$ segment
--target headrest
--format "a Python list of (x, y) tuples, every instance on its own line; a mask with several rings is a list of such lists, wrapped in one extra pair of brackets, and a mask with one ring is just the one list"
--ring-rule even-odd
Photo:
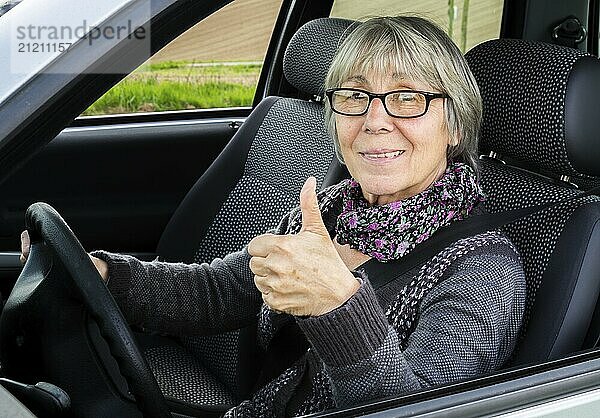
[(327, 73), (337, 49), (351, 24), (356, 22), (350, 20), (335, 18), (321, 18), (309, 22), (299, 28), (290, 41), (284, 54), (283, 69), (286, 78), (295, 88), (312, 95), (324, 97), (324, 84)]
[(598, 111), (600, 107), (600, 59), (574, 49), (538, 42), (503, 39), (486, 42), (475, 47), (465, 55), (481, 91), (483, 102), (483, 119), (480, 143), (482, 153), (493, 151), (501, 155), (510, 156), (536, 168), (545, 169), (557, 175), (579, 175), (600, 176), (600, 130), (598, 126)]

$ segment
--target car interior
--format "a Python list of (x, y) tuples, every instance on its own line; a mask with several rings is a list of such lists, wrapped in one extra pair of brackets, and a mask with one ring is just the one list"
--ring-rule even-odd
[[(206, 122), (177, 127), (170, 148), (159, 147), (153, 139), (166, 131), (143, 122), (131, 127), (128, 137), (120, 139), (116, 130), (88, 130), (80, 120), (0, 186), (1, 195), (15, 200), (6, 205), (21, 206), (21, 200), (44, 200), (44, 187), (52, 188), (55, 201), (69, 209), (59, 210), (73, 232), (53, 209), (39, 204), (27, 211), (27, 225), (36, 241), (30, 258), (13, 288), (11, 283), (1, 289), (6, 302), (0, 321), (0, 352), (3, 377), (0, 382), (32, 411), (43, 416), (107, 416), (164, 416), (170, 412), (179, 416), (218, 416), (252, 394), (264, 354), (255, 348), (256, 330), (253, 326), (219, 335), (178, 337), (148, 334), (136, 329), (131, 334), (107, 292), (85, 287), (95, 272), (75, 261), (84, 259), (89, 243), (110, 250), (131, 249), (142, 258), (178, 262), (204, 262), (242, 248), (251, 238), (275, 226), (282, 216), (297, 205), (297, 196), (307, 176), (316, 176), (319, 189), (336, 183), (349, 175), (338, 161), (323, 122), (324, 78), (337, 47), (353, 20), (323, 17), (317, 9), (291, 36), (285, 50), (271, 51), (281, 63), (280, 94), (263, 97), (240, 125)], [(503, 227), (522, 258), (527, 280), (527, 301), (522, 339), (506, 371), (546, 363), (596, 346), (600, 336), (600, 258), (600, 198), (596, 195), (567, 200), (600, 183), (600, 148), (595, 137), (595, 112), (600, 106), (600, 60), (574, 47), (574, 35), (558, 44), (520, 39), (495, 39), (478, 45), (465, 54), (482, 93), (484, 114), (480, 140), (480, 177), (486, 196), (485, 208), (492, 213), (552, 203), (557, 203)], [(106, 205), (113, 207), (100, 231), (89, 226), (88, 212), (101, 212)], [(85, 175), (74, 178), (63, 172), (44, 177), (67, 154), (72, 169)], [(122, 172), (134, 167), (126, 182), (115, 186), (119, 179), (96, 174), (111, 171)], [(94, 178), (94, 189), (72, 198), (69, 188), (83, 189)], [(35, 177), (35, 186), (31, 191), (21, 186)], [(412, 401), (409, 396), (394, 399), (396, 405)], [(144, 223), (130, 222), (130, 216), (144, 217)], [(177, 167), (175, 174), (163, 176), (168, 167)], [(179, 180), (177, 189), (169, 187), (174, 175)], [(17, 210), (5, 213), (7, 218), (20, 216)], [(367, 404), (361, 413), (378, 410)], [(73, 146), (84, 137), (86, 147)], [(150, 209), (136, 215), (136, 206)], [(10, 245), (6, 236), (0, 238), (2, 245)], [(114, 123), (127, 125), (127, 118)]]

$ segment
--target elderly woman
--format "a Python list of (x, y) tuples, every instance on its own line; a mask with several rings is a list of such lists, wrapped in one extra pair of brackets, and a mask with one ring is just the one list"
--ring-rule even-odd
[(291, 350), (305, 342), (304, 355), (280, 368), (267, 364), (260, 390), (227, 414), (242, 416), (277, 416), (305, 414), (385, 396), (395, 395), (488, 373), (502, 366), (513, 352), (521, 322), (525, 297), (524, 274), (514, 246), (500, 232), (489, 232), (457, 241), (428, 261), (375, 290), (368, 277), (374, 272), (392, 268), (392, 261), (419, 250), (419, 245), (445, 226), (460, 221), (479, 209), (484, 198), (477, 179), (476, 144), (481, 115), (481, 100), (476, 83), (460, 51), (442, 30), (424, 19), (413, 17), (383, 17), (356, 24), (341, 44), (327, 76), (326, 122), (334, 139), (339, 159), (346, 165), (352, 177), (315, 194), (315, 179), (309, 177), (301, 191), (299, 208), (292, 210), (272, 233), (255, 237), (245, 249), (208, 264), (176, 264), (140, 261), (128, 256), (95, 251), (93, 260), (128, 320), (145, 328), (173, 334), (206, 333), (235, 329), (259, 318), (259, 343), (267, 349), (281, 327), (295, 326), (299, 337), (286, 342)]

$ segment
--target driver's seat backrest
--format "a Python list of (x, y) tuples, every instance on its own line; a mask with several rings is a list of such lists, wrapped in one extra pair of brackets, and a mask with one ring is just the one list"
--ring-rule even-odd
[[(559, 179), (583, 177), (597, 182), (600, 173), (600, 135), (597, 131), (597, 110), (600, 106), (600, 62), (597, 58), (573, 49), (543, 43), (518, 40), (492, 40), (476, 46), (466, 56), (481, 91), (483, 102), (483, 121), (480, 140), (481, 154), (496, 156), (496, 160), (484, 159), (481, 163), (481, 182), (488, 197), (486, 206), (492, 213), (559, 200), (581, 192)], [(526, 363), (546, 361), (583, 348), (597, 301), (600, 286), (600, 197), (591, 197), (559, 205), (508, 225), (504, 229), (518, 249), (523, 261), (527, 283), (527, 303), (521, 341), (512, 363)], [(515, 161), (526, 170), (498, 162), (503, 157), (508, 161)]]
[[(325, 128), (322, 102), (278, 97), (266, 97), (252, 112), (220, 155), (192, 188), (171, 219), (159, 242), (157, 252), (162, 261), (207, 262), (243, 248), (252, 238), (276, 226), (284, 214), (299, 204), (299, 194), (301, 187), (308, 176), (316, 176), (319, 188), (332, 182), (327, 172), (335, 173), (336, 161), (333, 144)], [(351, 22), (340, 19), (318, 19), (302, 27), (289, 43), (284, 60), (284, 73), (289, 82), (301, 91), (315, 97), (324, 97), (323, 83), (330, 61), (314, 59), (317, 57), (332, 57), (342, 34)], [(235, 399), (244, 398), (252, 387), (259, 362), (248, 348), (254, 344), (255, 335), (250, 328), (240, 333), (236, 331), (214, 336), (186, 339), (185, 345), (197, 354), (205, 364), (232, 393)], [(213, 404), (226, 403), (228, 397), (224, 395), (207, 400)]]

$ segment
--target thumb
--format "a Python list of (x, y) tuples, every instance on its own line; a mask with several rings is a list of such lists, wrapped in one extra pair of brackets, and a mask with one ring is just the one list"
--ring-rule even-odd
[(20, 260), (23, 265), (27, 259), (29, 255), (31, 242), (30, 243), (30, 238), (27, 230), (26, 230), (21, 233), (21, 251)]
[(322, 235), (330, 236), (323, 222), (319, 208), (316, 193), (316, 178), (311, 176), (305, 182), (300, 193), (300, 205), (302, 217), (302, 226), (301, 231), (310, 231)]

